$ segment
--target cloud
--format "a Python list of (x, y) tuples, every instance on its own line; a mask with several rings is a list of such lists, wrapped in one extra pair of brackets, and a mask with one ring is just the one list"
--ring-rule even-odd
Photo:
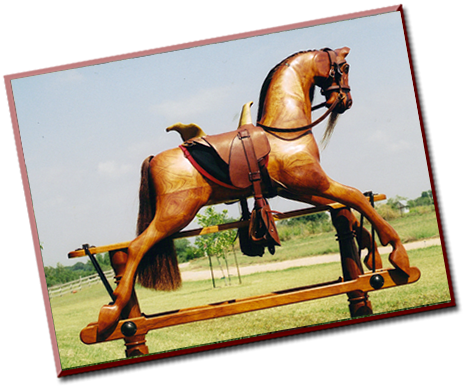
[(402, 130), (398, 131), (391, 126), (384, 126), (382, 123), (384, 129), (376, 130), (369, 135), (368, 139), (369, 143), (369, 147), (382, 151), (382, 153), (393, 154), (397, 154), (408, 153), (413, 150), (413, 146), (409, 138), (408, 132)]
[(399, 152), (401, 153), (406, 152), (412, 149), (410, 143), (405, 140), (401, 139), (398, 139), (388, 144), (388, 150), (393, 153), (395, 152)]
[(124, 175), (128, 173), (133, 171), (132, 165), (119, 163), (113, 160), (102, 162), (98, 163), (98, 173), (102, 176), (113, 179), (120, 178)]
[(186, 96), (178, 100), (168, 100), (152, 106), (151, 111), (170, 120), (179, 120), (177, 121), (191, 120), (197, 115), (205, 113), (212, 112), (218, 108), (220, 108), (225, 100), (225, 98), (229, 96), (231, 88), (225, 86), (223, 87), (218, 87), (202, 90), (195, 94)]
[(63, 71), (57, 73), (57, 80), (61, 83), (73, 83), (80, 82), (85, 79), (85, 77), (79, 70), (75, 69), (72, 69)]

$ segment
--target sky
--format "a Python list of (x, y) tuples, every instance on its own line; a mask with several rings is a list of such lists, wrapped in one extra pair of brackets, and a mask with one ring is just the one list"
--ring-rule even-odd
[[(389, 198), (398, 195), (412, 199), (431, 188), (400, 12), (386, 14), (339, 22), (163, 53), (15, 79), (11, 82), (39, 237), (43, 247), (43, 263), (47, 266), (74, 264), (78, 259), (67, 260), (67, 253), (86, 243), (97, 246), (131, 240), (135, 236), (141, 163), (146, 157), (177, 146), (182, 142), (177, 133), (166, 133), (165, 129), (176, 122), (197, 123), (209, 135), (236, 129), (242, 105), (253, 100), (252, 115), (255, 120), (260, 87), (269, 70), (284, 58), (299, 51), (311, 49), (349, 47), (351, 51), (347, 59), (351, 67), (349, 80), (354, 103), (351, 109), (341, 116), (329, 145), (322, 153), (322, 167), (332, 179), (362, 190), (387, 194)], [(304, 206), (274, 198), (270, 203), (273, 209), (283, 211)], [(314, 134), (319, 141), (326, 122), (314, 128)]]

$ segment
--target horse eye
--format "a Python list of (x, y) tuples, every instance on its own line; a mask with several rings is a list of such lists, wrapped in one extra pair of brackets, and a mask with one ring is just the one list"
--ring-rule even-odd
[(349, 70), (349, 68), (350, 68), (348, 64), (345, 64), (343, 68), (343, 72), (346, 74), (348, 74)]

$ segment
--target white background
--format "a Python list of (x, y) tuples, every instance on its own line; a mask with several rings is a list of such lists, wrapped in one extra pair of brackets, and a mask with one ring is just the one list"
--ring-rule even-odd
[[(2, 382), (13, 388), (32, 386), (80, 388), (120, 388), (124, 386), (146, 386), (162, 388), (276, 389), (326, 387), (330, 389), (371, 387), (390, 388), (419, 388), (466, 387), (469, 343), (468, 328), (467, 279), (469, 269), (466, 251), (466, 202), (467, 136), (468, 50), (465, 39), (468, 35), (467, 10), (463, 2), (453, 0), (426, 6), (421, 0), (404, 3), (405, 14), (425, 129), (427, 133), (457, 305), (457, 309), (448, 309), (356, 326), (313, 333), (233, 348), (91, 373), (57, 380), (48, 328), (7, 101), (5, 91), (1, 96), (0, 108), (1, 208), (2, 284)], [(41, 1), (16, 1), (2, 6), (0, 75), (5, 75), (250, 31), (296, 23), (394, 5), (384, 1), (343, 1), (325, 2), (292, 0), (288, 2), (258, 1), (241, 1), (230, 3), (203, 0), (196, 2), (102, 2), (84, 0), (80, 2)]]

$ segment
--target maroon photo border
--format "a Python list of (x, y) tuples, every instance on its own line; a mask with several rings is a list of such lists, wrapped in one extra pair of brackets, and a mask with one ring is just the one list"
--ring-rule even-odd
[(22, 179), (25, 194), (42, 289), (58, 377), (129, 365), (144, 362), (228, 347), (299, 334), (373, 321), (443, 308), (454, 307), (456, 303), (451, 281), (447, 253), (444, 240), (441, 240), (450, 294), (451, 298), (450, 302), (421, 307), (389, 313), (379, 314), (369, 317), (344, 320), (338, 322), (280, 331), (273, 333), (213, 344), (156, 354), (151, 354), (133, 358), (96, 364), (70, 369), (62, 370), (60, 360), (56, 337), (42, 260), (39, 240), (25, 164), (11, 82), (15, 79), (111, 62), (138, 57), (191, 48), (199, 46), (230, 41), (307, 27), (399, 11), (401, 14), (419, 117), (427, 163), (434, 200), (440, 235), (444, 238), (432, 171), (416, 83), (416, 77), (413, 67), (404, 14), (402, 4), (373, 10), (348, 14), (305, 22), (221, 37), (126, 54), (26, 72), (4, 76)]

